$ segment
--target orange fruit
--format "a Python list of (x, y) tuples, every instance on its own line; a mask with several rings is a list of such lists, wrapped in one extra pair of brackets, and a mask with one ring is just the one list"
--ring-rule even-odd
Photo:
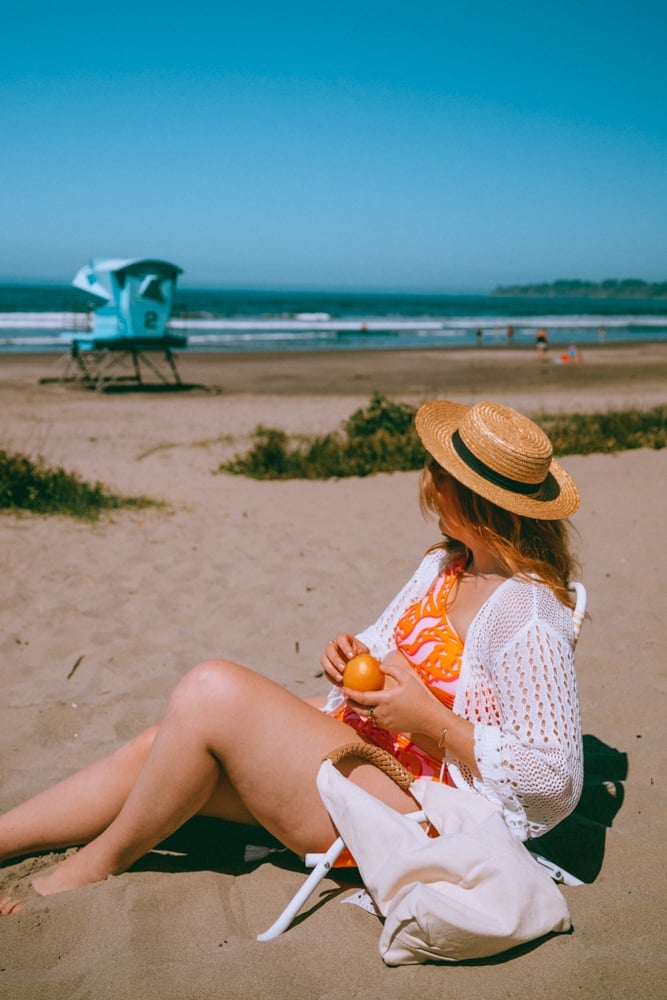
[(384, 688), (385, 676), (380, 667), (380, 662), (369, 653), (363, 653), (351, 658), (345, 666), (343, 674), (343, 686), (359, 691), (376, 691)]

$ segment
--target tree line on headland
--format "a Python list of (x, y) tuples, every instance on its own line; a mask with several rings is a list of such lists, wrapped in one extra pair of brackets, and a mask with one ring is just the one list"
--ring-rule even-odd
[(638, 298), (667, 298), (667, 282), (646, 282), (639, 279), (612, 279), (596, 282), (577, 280), (567, 280), (520, 285), (504, 285), (496, 287), (490, 294), (497, 296), (571, 297)]

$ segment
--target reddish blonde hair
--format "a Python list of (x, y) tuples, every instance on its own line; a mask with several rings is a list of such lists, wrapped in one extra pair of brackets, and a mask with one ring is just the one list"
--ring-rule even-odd
[[(420, 482), (420, 507), (425, 517), (434, 514), (439, 517), (446, 504), (447, 513), (475, 533), (496, 556), (509, 575), (528, 579), (536, 577), (551, 589), (559, 601), (571, 609), (574, 605), (574, 597), (568, 589), (575, 564), (570, 552), (567, 523), (562, 520), (542, 520), (512, 513), (483, 498), (457, 480), (431, 458), (423, 471)], [(452, 561), (469, 551), (461, 542), (453, 538), (448, 538), (432, 548), (446, 547)]]

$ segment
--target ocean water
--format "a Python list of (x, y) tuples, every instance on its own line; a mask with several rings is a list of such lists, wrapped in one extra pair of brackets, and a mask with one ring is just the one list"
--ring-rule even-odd
[[(605, 342), (630, 344), (648, 340), (667, 340), (667, 300), (652, 299), (556, 298), (433, 295), (247, 291), (177, 288), (169, 327), (173, 332), (186, 335), (190, 351), (333, 351), (337, 350), (435, 348), (506, 344), (508, 326), (513, 330), (512, 342), (517, 345), (533, 345), (536, 330), (545, 328), (551, 345), (598, 343), (602, 326)], [(0, 285), (0, 353), (40, 351), (55, 352), (66, 350), (72, 335), (84, 335), (90, 329), (96, 301), (71, 286)]]

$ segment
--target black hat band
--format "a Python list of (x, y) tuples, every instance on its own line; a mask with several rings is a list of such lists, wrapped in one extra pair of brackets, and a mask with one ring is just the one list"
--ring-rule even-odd
[(473, 471), (492, 484), (512, 492), (528, 496), (533, 496), (539, 492), (546, 482), (546, 478), (537, 484), (530, 484), (507, 477), (487, 465), (470, 451), (460, 436), (459, 431), (455, 430), (452, 436), (452, 442), (454, 449), (461, 460)]

